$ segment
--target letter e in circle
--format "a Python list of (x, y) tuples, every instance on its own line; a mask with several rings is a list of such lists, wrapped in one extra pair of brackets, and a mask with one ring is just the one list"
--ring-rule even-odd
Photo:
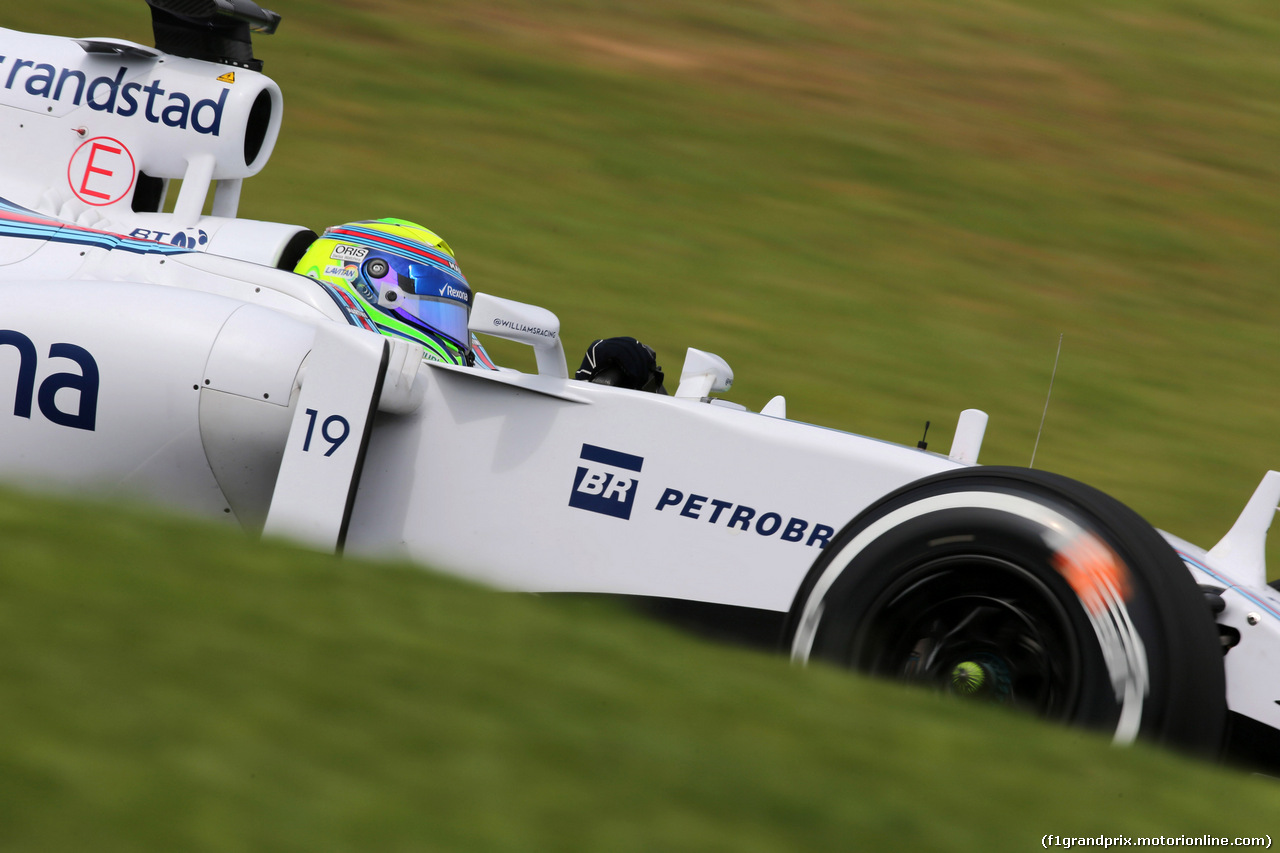
[(136, 163), (129, 149), (120, 141), (110, 137), (95, 137), (84, 142), (77, 148), (68, 164), (68, 181), (72, 191), (80, 201), (93, 206), (106, 206), (126, 198), (132, 189), (136, 178)]

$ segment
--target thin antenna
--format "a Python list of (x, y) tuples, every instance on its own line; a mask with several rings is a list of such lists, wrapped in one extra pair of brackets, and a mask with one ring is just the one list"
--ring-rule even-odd
[(1061, 352), (1063, 337), (1063, 333), (1060, 333), (1059, 341), (1056, 354), (1050, 382), (1042, 417), (1031, 457), (1029, 467), (1034, 467), (1034, 462), (1040, 438), (1042, 434), (1052, 392), (1053, 385)]

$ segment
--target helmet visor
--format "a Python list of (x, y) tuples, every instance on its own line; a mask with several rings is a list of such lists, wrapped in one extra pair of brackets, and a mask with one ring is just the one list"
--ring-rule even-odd
[(423, 260), (411, 260), (389, 254), (380, 256), (390, 266), (385, 275), (377, 279), (372, 277), (369, 260), (365, 262), (365, 271), (372, 286), (381, 294), (386, 285), (394, 285), (400, 292), (401, 299), (393, 304), (380, 298), (381, 307), (404, 320), (449, 338), (465, 350), (468, 337), (467, 327), (472, 292), (465, 278), (458, 272), (441, 263)]

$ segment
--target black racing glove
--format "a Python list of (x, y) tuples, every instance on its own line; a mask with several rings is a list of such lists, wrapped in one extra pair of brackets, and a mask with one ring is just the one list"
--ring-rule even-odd
[(575, 378), (602, 384), (664, 394), (668, 393), (663, 385), (664, 375), (657, 363), (655, 351), (632, 337), (614, 337), (594, 341), (588, 348)]

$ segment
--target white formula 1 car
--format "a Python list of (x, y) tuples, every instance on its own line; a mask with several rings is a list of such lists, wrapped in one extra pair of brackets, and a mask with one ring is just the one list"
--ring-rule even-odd
[[(729, 388), (733, 373), (719, 357), (690, 348), (671, 397), (569, 379), (555, 315), (545, 309), (476, 293), (468, 328), (529, 345), (536, 352), (537, 374), (429, 363), (416, 345), (362, 329), (333, 291), (289, 271), (316, 235), (303, 227), (237, 219), (241, 182), (264, 168), (280, 130), (282, 95), (253, 56), (249, 32), (272, 32), (280, 18), (245, 0), (150, 0), (157, 48), (106, 38), (68, 38), (0, 30), (0, 476), (13, 484), (136, 496), (195, 515), (352, 553), (399, 556), (511, 590), (625, 595), (710, 630), (776, 638), (796, 661), (814, 659), (1032, 710), (1046, 717), (1208, 754), (1222, 750), (1251, 763), (1280, 767), (1280, 594), (1265, 582), (1264, 541), (1280, 492), (1280, 473), (1269, 472), (1227, 536), (1208, 551), (1153, 529), (1132, 511), (1090, 487), (1042, 471), (977, 466), (987, 415), (963, 411), (947, 455), (791, 421), (779, 397), (757, 414), (710, 396)], [(171, 213), (161, 212), (174, 179), (183, 181)]]

